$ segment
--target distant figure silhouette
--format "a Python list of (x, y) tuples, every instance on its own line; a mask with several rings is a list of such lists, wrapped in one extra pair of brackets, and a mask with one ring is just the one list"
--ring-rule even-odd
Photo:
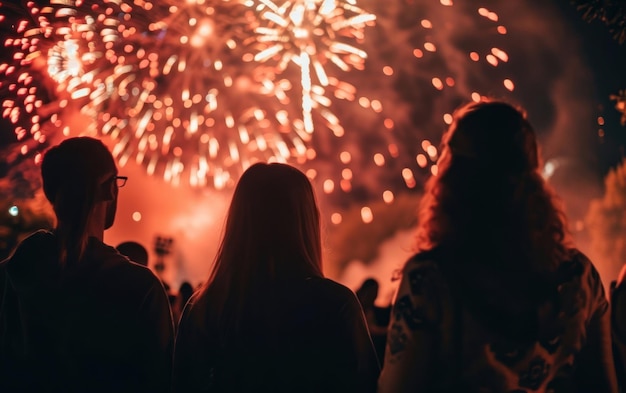
[(180, 285), (178, 294), (174, 302), (172, 309), (176, 323), (180, 322), (179, 321), (185, 306), (190, 298), (193, 294), (194, 290), (192, 286), (189, 282), (184, 282)]
[(465, 105), (455, 112), (451, 126), (443, 138), (437, 173), (428, 182), (420, 205), (416, 243), (417, 252), (406, 264), (393, 310), (384, 364), (379, 381), (379, 392), (616, 392), (616, 380), (611, 353), (608, 304), (600, 278), (592, 263), (567, 240), (565, 219), (542, 175), (535, 133), (522, 111), (504, 102), (486, 100)]
[(379, 359), (384, 359), (384, 353), (386, 344), (387, 332), (387, 328), (389, 321), (391, 307), (379, 307), (375, 305), (375, 301), (378, 296), (379, 286), (378, 281), (372, 278), (368, 278), (363, 282), (361, 286), (356, 292), (357, 297), (361, 303), (372, 339), (374, 345)]
[(181, 309), (183, 309), (189, 299), (193, 294), (194, 290), (191, 284), (187, 282), (183, 282), (180, 287), (179, 290), (179, 294), (178, 296), (180, 300), (181, 306), (182, 304)]
[(117, 206), (118, 188), (124, 185), (126, 178), (119, 176), (113, 157), (104, 144), (97, 139), (82, 137), (67, 139), (45, 153), (41, 167), (44, 193), (53, 206), (58, 222), (53, 232), (38, 231), (23, 241), (11, 257), (0, 264), (0, 392), (167, 392), (170, 384), (171, 359), (173, 346), (173, 322), (164, 289), (157, 277), (147, 268), (131, 263), (113, 248), (102, 242), (104, 230), (113, 226)]
[(147, 250), (144, 246), (137, 242), (132, 241), (128, 241), (119, 244), (116, 248), (121, 254), (127, 257), (132, 261), (143, 266), (148, 266), (148, 254)]
[(175, 392), (209, 391), (214, 392), (325, 392), (375, 392), (379, 367), (360, 304), (354, 293), (344, 286), (323, 277), (321, 266), (321, 241), (319, 213), (311, 183), (301, 171), (284, 164), (259, 164), (246, 169), (236, 187), (226, 221), (224, 233), (213, 270), (206, 285), (190, 299), (182, 317), (176, 343), (173, 378)]

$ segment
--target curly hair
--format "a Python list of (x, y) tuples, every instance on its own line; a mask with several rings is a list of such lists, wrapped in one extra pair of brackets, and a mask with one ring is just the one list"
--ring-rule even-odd
[(431, 250), (437, 247), (460, 252), (474, 262), (499, 268), (535, 272), (550, 272), (556, 269), (567, 253), (569, 240), (564, 215), (557, 199), (541, 175), (538, 149), (534, 131), (522, 110), (502, 101), (485, 100), (464, 105), (455, 112), (452, 124), (443, 137), (437, 175), (429, 178), (418, 212), (418, 228), (416, 238), (417, 252)]

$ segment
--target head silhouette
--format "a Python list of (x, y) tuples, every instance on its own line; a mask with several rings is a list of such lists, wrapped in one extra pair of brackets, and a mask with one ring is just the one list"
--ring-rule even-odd
[(246, 170), (237, 184), (228, 213), (223, 239), (218, 256), (218, 263), (242, 264), (237, 268), (241, 271), (257, 271), (263, 274), (301, 273), (307, 275), (321, 273), (321, 248), (319, 214), (313, 190), (308, 178), (301, 172), (295, 168), (285, 164), (274, 163), (270, 164), (257, 163)]
[(490, 177), (501, 175), (505, 176), (525, 172), (531, 172), (537, 170), (539, 165), (537, 145), (535, 133), (522, 110), (502, 101), (485, 101), (473, 102), (460, 108), (455, 112), (451, 126), (443, 139), (442, 161), (438, 163), (440, 167), (448, 163), (443, 157), (449, 156), (486, 170)]
[(367, 278), (362, 284), (360, 288), (355, 292), (358, 298), (364, 308), (373, 306), (376, 299), (378, 295), (379, 287), (378, 281), (373, 278)]
[(441, 154), (438, 163), (438, 173), (429, 180), (420, 205), (417, 244), (418, 250), (426, 250), (443, 245), (448, 249), (472, 250), (483, 255), (493, 255), (493, 259), (486, 257), (482, 261), (508, 260), (533, 265), (533, 269), (550, 269), (561, 259), (565, 252), (566, 229), (563, 215), (551, 191), (539, 172), (540, 164), (538, 148), (535, 133), (522, 110), (502, 101), (486, 100), (465, 105), (455, 111), (452, 124), (442, 138)]
[(116, 180), (117, 170), (113, 157), (105, 145), (99, 140), (88, 137), (78, 137), (65, 140), (45, 153), (41, 167), (44, 194), (52, 205), (57, 219), (56, 231), (60, 245), (60, 264), (77, 262), (82, 258), (89, 235), (97, 235), (113, 225), (117, 206), (117, 190)]
[(187, 302), (194, 292), (194, 288), (193, 287), (190, 283), (185, 281), (186, 282), (182, 282), (179, 288), (179, 297), (181, 301), (181, 307), (184, 307)]
[(256, 163), (244, 172), (235, 189), (226, 220), (223, 237), (212, 272), (202, 294), (204, 298), (214, 303), (217, 308), (222, 332), (231, 331), (240, 325), (242, 319), (259, 308), (276, 284), (288, 282), (312, 276), (322, 276), (319, 213), (311, 183), (303, 173), (291, 166), (277, 163)]
[(119, 244), (116, 248), (120, 253), (128, 257), (132, 261), (136, 263), (144, 266), (148, 266), (148, 252), (144, 246), (137, 242), (132, 241), (128, 241)]

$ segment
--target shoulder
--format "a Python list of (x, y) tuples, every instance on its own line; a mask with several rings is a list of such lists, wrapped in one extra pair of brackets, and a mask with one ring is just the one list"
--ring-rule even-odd
[(567, 303), (575, 304), (577, 309), (587, 307), (589, 315), (600, 315), (606, 312), (609, 307), (602, 281), (599, 273), (590, 259), (578, 249), (571, 249), (569, 258), (559, 266), (558, 273), (559, 284), (558, 289), (561, 296), (571, 300)]
[(52, 251), (56, 251), (56, 237), (52, 232), (45, 230), (39, 230), (32, 233), (22, 240), (18, 245), (11, 256), (4, 261), (8, 261), (17, 257), (39, 257), (43, 255), (47, 255)]
[(130, 274), (145, 275), (151, 271), (147, 268), (133, 262), (127, 257), (118, 252), (115, 248), (96, 239), (90, 237), (89, 247), (90, 257), (100, 261), (105, 269), (118, 269), (130, 272)]
[(428, 251), (418, 253), (409, 258), (402, 269), (402, 281), (407, 283), (412, 295), (419, 295), (436, 286), (443, 284), (445, 280), (441, 267), (441, 256), (438, 252), (432, 251)]
[(162, 288), (161, 280), (148, 268), (130, 261), (128, 258), (121, 254), (114, 248), (104, 243), (92, 238), (89, 244), (90, 257), (97, 261), (100, 275), (103, 277), (109, 277), (115, 281), (117, 285), (124, 287), (128, 286), (146, 291), (156, 288)]
[(28, 275), (35, 271), (40, 272), (48, 269), (51, 265), (55, 265), (58, 253), (56, 239), (55, 235), (51, 232), (44, 230), (39, 230), (29, 235), (19, 243), (11, 255), (2, 262), (1, 269), (5, 269), (10, 276)]
[(306, 279), (302, 286), (297, 290), (301, 293), (293, 298), (303, 299), (299, 301), (303, 305), (304, 309), (315, 310), (326, 310), (323, 312), (329, 312), (346, 313), (361, 312), (361, 308), (360, 303), (354, 292), (349, 288), (342, 284), (330, 279), (321, 277), (312, 277)]
[(583, 253), (577, 249), (571, 249), (569, 252), (569, 258), (561, 264), (559, 268), (560, 274), (565, 276), (568, 278), (576, 278), (580, 277), (582, 285), (587, 285), (593, 287), (600, 285), (602, 285), (600, 274), (591, 260)]
[(313, 287), (320, 291), (326, 292), (326, 293), (340, 297), (353, 297), (354, 293), (351, 289), (333, 280), (327, 278), (317, 277), (306, 278), (305, 284), (309, 286)]
[(351, 289), (340, 283), (330, 279), (321, 277), (313, 277), (306, 279), (302, 290), (309, 292), (316, 297), (320, 299), (325, 300), (331, 303), (344, 304), (347, 302), (358, 302), (356, 295)]
[(394, 334), (398, 333), (398, 329), (403, 329), (405, 325), (408, 332), (416, 332), (428, 328), (436, 328), (441, 323), (445, 306), (449, 301), (449, 293), (448, 286), (441, 270), (441, 265), (439, 256), (429, 251), (424, 253), (418, 253), (409, 258), (404, 266), (401, 280), (393, 307), (394, 322), (392, 327), (397, 330)]

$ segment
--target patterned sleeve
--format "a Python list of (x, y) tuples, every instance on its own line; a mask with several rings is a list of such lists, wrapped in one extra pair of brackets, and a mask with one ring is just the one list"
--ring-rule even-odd
[(379, 380), (379, 392), (417, 392), (420, 388), (427, 389), (428, 376), (431, 374), (433, 361), (436, 356), (435, 349), (438, 345), (439, 333), (442, 316), (441, 311), (441, 304), (443, 283), (441, 274), (433, 262), (425, 261), (419, 261), (414, 257), (408, 261), (403, 270), (403, 274), (390, 321), (384, 365)]

